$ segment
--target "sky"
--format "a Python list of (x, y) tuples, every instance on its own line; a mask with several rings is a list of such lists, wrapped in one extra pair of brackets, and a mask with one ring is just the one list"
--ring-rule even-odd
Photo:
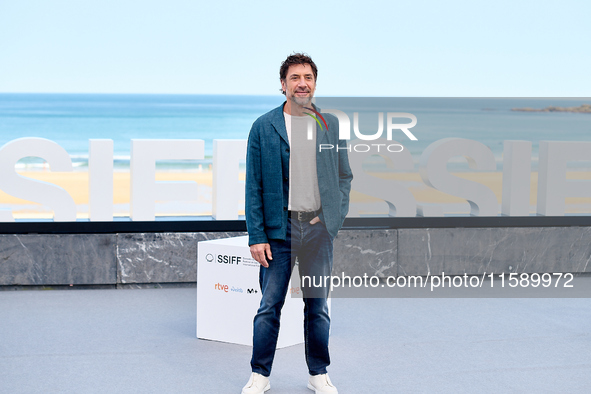
[(370, 1), (250, 1), (246, 2), (177, 0), (0, 0), (0, 92), (221, 94), (266, 95), (280, 94), (278, 72), (281, 61), (292, 52), (306, 51), (319, 67), (317, 96), (368, 96), (591, 97), (591, 52), (588, 48), (591, 37), (591, 3), (586, 0), (553, 2), (527, 1)]

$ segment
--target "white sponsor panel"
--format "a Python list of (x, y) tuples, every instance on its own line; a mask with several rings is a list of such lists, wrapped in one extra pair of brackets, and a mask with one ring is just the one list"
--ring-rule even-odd
[[(247, 236), (198, 242), (197, 287), (197, 338), (205, 339), (252, 346), (253, 328), (253, 321), (259, 306), (261, 298), (259, 283), (259, 264), (251, 257)], [(303, 343), (303, 303), (298, 281), (292, 279), (281, 315), (281, 326), (278, 339), (277, 348)], [(292, 274), (292, 278), (299, 278), (297, 264)]]

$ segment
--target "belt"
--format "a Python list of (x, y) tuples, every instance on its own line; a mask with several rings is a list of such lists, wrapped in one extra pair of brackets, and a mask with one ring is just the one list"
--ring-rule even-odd
[(320, 210), (307, 212), (303, 211), (294, 211), (288, 210), (288, 214), (292, 219), (296, 219), (300, 221), (310, 221), (321, 213), (321, 209), (318, 209)]

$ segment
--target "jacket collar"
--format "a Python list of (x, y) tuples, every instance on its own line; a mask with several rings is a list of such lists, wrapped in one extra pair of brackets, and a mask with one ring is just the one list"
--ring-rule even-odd
[[(289, 145), (289, 141), (286, 129), (285, 118), (283, 114), (283, 110), (285, 103), (284, 101), (280, 106), (271, 111), (271, 123), (284, 141)], [(316, 145), (318, 146), (320, 142), (323, 138), (326, 132), (325, 128), (324, 126), (320, 128), (316, 127), (317, 132), (316, 139)], [(313, 104), (312, 105), (316, 111), (320, 112), (319, 108)]]
[(271, 123), (284, 141), (289, 145), (289, 141), (286, 129), (285, 120), (283, 113), (283, 109), (285, 102), (278, 107), (271, 111)]

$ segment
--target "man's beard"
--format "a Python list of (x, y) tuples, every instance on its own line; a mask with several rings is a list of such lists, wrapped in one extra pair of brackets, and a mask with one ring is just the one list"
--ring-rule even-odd
[(308, 105), (310, 104), (312, 100), (312, 96), (302, 97), (298, 97), (294, 95), (290, 97), (291, 101), (298, 105), (303, 107)]

